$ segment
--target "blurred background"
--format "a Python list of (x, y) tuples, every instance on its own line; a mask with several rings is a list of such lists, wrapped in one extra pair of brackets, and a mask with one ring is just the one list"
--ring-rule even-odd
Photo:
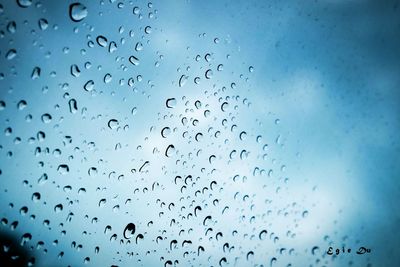
[[(400, 235), (396, 229), (400, 222), (400, 211), (397, 203), (400, 193), (399, 129), (400, 125), (400, 1), (182, 1), (88, 1), (12, 0), (0, 2), (0, 212), (1, 266), (382, 266), (400, 266)], [(356, 253), (361, 246), (371, 250), (361, 255)], [(327, 254), (331, 246), (334, 255)]]

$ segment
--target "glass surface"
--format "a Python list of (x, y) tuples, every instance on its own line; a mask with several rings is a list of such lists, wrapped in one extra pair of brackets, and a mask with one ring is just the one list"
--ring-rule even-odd
[(400, 158), (399, 134), (400, 124), (400, 14), (398, 1), (210, 1), (170, 0), (149, 2), (106, 0), (95, 1), (3, 0), (0, 7), (0, 266), (367, 266), (400, 266), (399, 234)]

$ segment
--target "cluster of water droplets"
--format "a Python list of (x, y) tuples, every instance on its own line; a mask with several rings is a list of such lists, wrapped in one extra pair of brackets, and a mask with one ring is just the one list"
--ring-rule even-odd
[[(157, 24), (158, 11), (152, 3), (137, 5), (131, 2), (105, 1), (90, 5), (83, 3), (60, 4), (63, 13), (50, 14), (50, 7), (35, 1), (19, 0), (1, 5), (2, 39), (0, 81), (2, 88), (0, 103), (0, 116), (3, 132), (0, 147), (1, 208), (2, 212), (1, 229), (19, 234), (20, 244), (36, 255), (29, 258), (29, 266), (41, 261), (56, 265), (133, 266), (227, 266), (290, 266), (298, 252), (290, 244), (296, 237), (296, 226), (307, 217), (308, 211), (298, 202), (284, 199), (289, 182), (285, 161), (277, 151), (284, 149), (285, 140), (279, 133), (279, 119), (269, 115), (264, 119), (272, 131), (264, 133), (261, 120), (255, 120), (252, 100), (245, 96), (251, 88), (251, 77), (257, 69), (248, 65), (236, 66), (236, 51), (228, 38), (216, 38), (201, 34), (196, 37), (198, 44), (183, 51), (184, 62), (170, 61), (169, 65), (163, 67), (164, 55), (162, 47), (151, 36), (162, 33), (162, 27)], [(318, 263), (322, 254), (318, 247), (304, 249)], [(167, 80), (153, 69), (176, 70)], [(12, 21), (12, 9), (27, 14)], [(63, 42), (55, 41), (62, 35), (67, 35)], [(69, 19), (64, 21), (65, 13)]]

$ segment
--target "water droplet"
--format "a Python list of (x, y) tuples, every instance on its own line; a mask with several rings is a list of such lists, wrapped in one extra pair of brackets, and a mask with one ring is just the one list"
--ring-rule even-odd
[(32, 235), (30, 233), (26, 233), (22, 235), (20, 245), (23, 246), (32, 239)]
[(41, 196), (39, 192), (36, 192), (32, 194), (32, 201), (34, 202), (38, 202), (40, 200)]
[(14, 34), (15, 33), (17, 28), (16, 23), (15, 21), (10, 21), (7, 25), (7, 31), (12, 34)]
[(165, 152), (165, 155), (166, 157), (170, 157), (175, 153), (175, 149), (174, 145), (170, 144), (167, 148)]
[(94, 88), (94, 81), (92, 80), (90, 80), (86, 82), (84, 86), (84, 89), (89, 92), (93, 90)]
[(151, 30), (151, 26), (146, 26), (145, 28), (145, 32), (146, 34), (150, 34), (152, 29)]
[(73, 114), (75, 114), (78, 110), (77, 101), (73, 98), (68, 101), (69, 107), (70, 112)]
[(202, 105), (201, 102), (202, 101), (196, 100), (195, 103), (195, 107), (198, 109), (200, 109)]
[(129, 62), (134, 65), (136, 66), (139, 65), (140, 62), (138, 58), (132, 55), (132, 56), (129, 57)]
[(119, 124), (118, 120), (114, 119), (110, 119), (108, 122), (108, 127), (111, 129), (115, 129), (117, 128)]
[(187, 79), (188, 81), (188, 76), (184, 75), (182, 75), (179, 80), (179, 87), (183, 87), (186, 83)]
[(205, 76), (207, 79), (211, 79), (213, 75), (213, 73), (211, 69), (209, 69), (205, 72)]
[(80, 71), (81, 72), (79, 68), (76, 64), (72, 64), (74, 65), (71, 65), (70, 71), (72, 76), (77, 77), (81, 76), (80, 75)]
[(171, 129), (168, 127), (164, 127), (161, 132), (162, 137), (165, 138), (171, 133)]
[(172, 108), (176, 107), (176, 104), (177, 102), (175, 98), (171, 98), (167, 99), (166, 103), (166, 107), (168, 108)]
[(108, 45), (108, 41), (107, 40), (104, 36), (100, 35), (98, 36), (97, 36), (96, 40), (99, 46), (104, 47), (106, 47)]
[(106, 84), (111, 82), (112, 78), (112, 75), (109, 73), (107, 73), (104, 77), (104, 83), (106, 83)]
[(58, 204), (54, 207), (54, 211), (57, 213), (61, 212), (63, 209), (63, 205), (62, 204)]
[(314, 246), (311, 251), (312, 253), (312, 255), (316, 255), (319, 251), (319, 247), (318, 246)]
[(129, 239), (133, 237), (136, 229), (135, 224), (131, 223), (128, 223), (123, 232), (123, 234), (124, 238)]
[(308, 217), (308, 213), (309, 214), (307, 210), (305, 211), (303, 211), (302, 216), (304, 218)]
[(6, 107), (6, 103), (2, 100), (0, 100), (0, 110), (4, 110)]
[(133, 14), (138, 15), (140, 12), (140, 8), (138, 7), (134, 7), (133, 10)]
[(93, 176), (97, 175), (98, 171), (97, 168), (93, 167), (92, 167), (90, 168), (89, 168), (88, 172), (89, 176)]
[(113, 41), (111, 41), (109, 45), (109, 50), (108, 48), (109, 53), (112, 53), (116, 51), (117, 50), (117, 46), (115, 42)]
[(39, 78), (41, 73), (41, 69), (39, 67), (35, 67), (32, 72), (31, 77), (32, 80), (38, 79)]
[(245, 140), (247, 133), (244, 131), (242, 131), (239, 136), (240, 140), (243, 140), (241, 141)]
[(72, 21), (77, 22), (82, 21), (88, 14), (87, 8), (83, 4), (76, 2), (78, 3), (74, 3), (69, 6), (69, 15)]
[(48, 27), (48, 21), (46, 19), (42, 18), (40, 20), (39, 18), (38, 24), (40, 29), (42, 30), (46, 30)]
[(20, 100), (17, 105), (17, 108), (20, 110), (22, 110), (26, 108), (27, 106), (27, 102), (24, 100)]
[(60, 165), (59, 165), (57, 169), (60, 174), (64, 175), (68, 173), (69, 171), (69, 166), (66, 164), (62, 164)]
[(42, 122), (47, 124), (51, 122), (52, 120), (52, 116), (50, 114), (46, 113), (42, 115), (41, 118)]
[(141, 51), (143, 48), (143, 46), (141, 42), (137, 42), (135, 48), (136, 51)]
[(31, 6), (32, 2), (32, 0), (17, 0), (18, 7), (19, 6), (23, 8), (26, 8), (30, 6)]
[(25, 206), (20, 209), (20, 214), (24, 216), (25, 215), (27, 214), (28, 210), (29, 209)]
[(221, 109), (224, 113), (226, 111), (229, 105), (227, 102), (223, 102), (221, 106)]
[(195, 137), (195, 140), (199, 142), (201, 140), (203, 136), (203, 134), (201, 133), (197, 133)]
[(6, 59), (9, 60), (10, 60), (16, 57), (17, 53), (18, 52), (14, 49), (10, 49), (6, 54)]

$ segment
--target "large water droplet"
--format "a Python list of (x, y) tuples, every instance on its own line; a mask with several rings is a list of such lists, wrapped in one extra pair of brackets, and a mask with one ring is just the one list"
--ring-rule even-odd
[(132, 56), (129, 57), (129, 62), (134, 65), (136, 66), (139, 65), (140, 62), (138, 58), (132, 55)]
[(175, 149), (174, 145), (170, 144), (167, 148), (165, 152), (165, 156), (170, 157), (175, 153)]
[(48, 21), (46, 19), (42, 18), (40, 20), (39, 18), (38, 24), (40, 29), (42, 30), (46, 30), (48, 27)]
[(39, 67), (35, 67), (32, 72), (31, 76), (32, 80), (38, 79), (39, 78), (41, 73), (41, 69)]
[(127, 239), (129, 239), (133, 237), (136, 229), (135, 224), (131, 223), (128, 223), (123, 232), (124, 237)]
[(46, 113), (41, 116), (42, 122), (47, 124), (51, 122), (52, 120), (52, 116), (50, 114)]
[(213, 71), (210, 69), (209, 69), (205, 72), (205, 76), (207, 79), (211, 79), (213, 75)]
[(90, 90), (91, 92), (94, 88), (94, 81), (92, 80), (90, 80), (86, 82), (84, 86), (84, 89), (89, 92)]
[(70, 68), (71, 75), (75, 77), (79, 77), (80, 76), (80, 72), (81, 72), (79, 68), (76, 64), (72, 64), (74, 65), (71, 65), (71, 70)]
[(69, 171), (69, 166), (66, 164), (62, 164), (60, 165), (59, 165), (57, 169), (60, 174), (64, 175), (68, 173)]
[(10, 60), (16, 57), (17, 53), (18, 52), (14, 49), (10, 49), (6, 54), (6, 59), (9, 60)]
[(77, 22), (82, 21), (88, 14), (87, 7), (82, 4), (78, 2), (76, 3), (74, 3), (69, 6), (69, 15), (72, 21)]
[(175, 107), (177, 102), (175, 98), (170, 98), (168, 99), (167, 99), (166, 103), (166, 107), (169, 108), (173, 108)]
[(107, 44), (107, 40), (104, 36), (100, 35), (98, 36), (97, 36), (96, 40), (99, 46), (104, 47), (106, 47), (108, 43)]
[(27, 106), (27, 102), (24, 100), (20, 100), (17, 105), (17, 108), (20, 110), (22, 110), (26, 108)]
[(114, 119), (110, 119), (108, 122), (108, 126), (110, 129), (114, 129), (118, 127), (119, 123), (118, 120)]
[(161, 132), (162, 137), (165, 138), (171, 133), (171, 129), (168, 127), (164, 127)]
[(186, 83), (188, 79), (188, 76), (184, 75), (182, 75), (179, 80), (179, 87), (183, 87)]
[(77, 101), (73, 98), (68, 101), (69, 107), (71, 113), (74, 114), (78, 111)]
[(18, 7), (19, 6), (23, 8), (26, 8), (30, 6), (31, 6), (32, 2), (32, 0), (17, 0)]

